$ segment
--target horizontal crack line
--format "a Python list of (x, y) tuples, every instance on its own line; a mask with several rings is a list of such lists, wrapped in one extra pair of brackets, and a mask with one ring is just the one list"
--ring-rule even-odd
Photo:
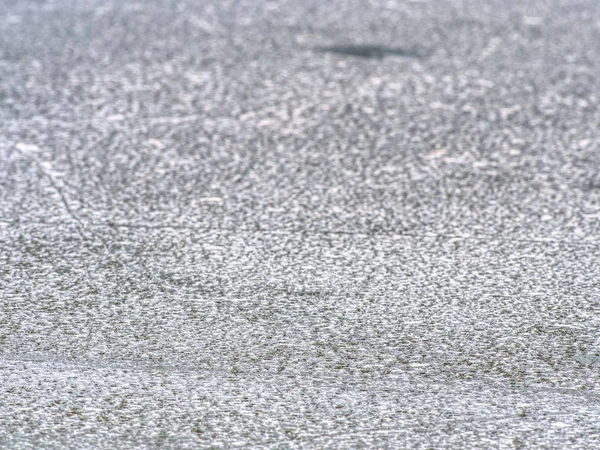
[[(573, 241), (548, 238), (515, 238), (481, 234), (477, 235), (469, 235), (453, 233), (437, 233), (433, 232), (415, 233), (392, 230), (329, 230), (305, 228), (274, 229), (270, 228), (232, 228), (168, 224), (156, 224), (109, 222), (90, 222), (85, 224), (86, 228), (133, 229), (186, 231), (205, 232), (250, 233), (293, 235), (299, 234), (314, 235), (330, 235), (370, 237), (401, 237), (417, 239), (436, 239), (469, 240), (493, 242), (518, 243), (526, 243), (546, 245), (584, 246), (599, 247), (600, 242), (594, 241), (577, 240)], [(0, 219), (0, 223), (16, 227), (25, 225), (52, 226), (65, 226), (69, 223), (63, 222), (12, 221), (5, 219)], [(68, 209), (71, 216), (81, 225), (79, 218)], [(67, 202), (64, 207), (69, 207)]]

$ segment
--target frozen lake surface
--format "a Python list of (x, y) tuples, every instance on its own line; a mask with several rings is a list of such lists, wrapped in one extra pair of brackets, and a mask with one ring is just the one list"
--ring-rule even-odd
[(33, 1), (11, 0), (0, 4), (0, 449), (126, 448), (595, 448), (600, 446), (600, 77), (600, 3), (595, 1), (281, 1)]

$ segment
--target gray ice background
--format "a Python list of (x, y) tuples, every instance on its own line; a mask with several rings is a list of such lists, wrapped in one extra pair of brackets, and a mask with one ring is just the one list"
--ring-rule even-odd
[(592, 0), (503, 1), (429, 0), (148, 0), (4, 0), (0, 2), (0, 449), (284, 448), (516, 448), (600, 448), (600, 4)]

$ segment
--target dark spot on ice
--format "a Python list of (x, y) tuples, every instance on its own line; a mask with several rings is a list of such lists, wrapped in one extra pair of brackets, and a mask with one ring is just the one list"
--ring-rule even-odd
[(332, 46), (315, 47), (315, 51), (325, 53), (332, 53), (342, 55), (351, 56), (369, 59), (381, 59), (388, 56), (396, 56), (403, 57), (418, 58), (427, 56), (422, 52), (411, 49), (391, 47), (375, 45), (336, 45)]
[(600, 190), (600, 179), (589, 179), (582, 184), (582, 190), (588, 192), (593, 191)]

